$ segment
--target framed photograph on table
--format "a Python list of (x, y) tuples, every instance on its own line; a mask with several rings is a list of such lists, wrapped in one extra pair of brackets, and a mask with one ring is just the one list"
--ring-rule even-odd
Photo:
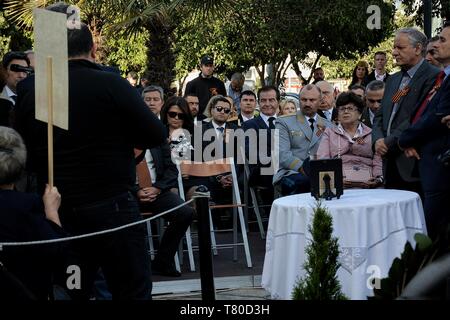
[(337, 158), (335, 159), (330, 159), (310, 160), (310, 175), (311, 195), (317, 199), (322, 198), (326, 200), (330, 200), (336, 197), (338, 200), (343, 193), (343, 183), (342, 160)]

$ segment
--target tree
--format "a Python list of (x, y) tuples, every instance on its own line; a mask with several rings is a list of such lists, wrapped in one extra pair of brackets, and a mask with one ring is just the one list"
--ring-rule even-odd
[[(417, 25), (423, 25), (424, 5), (424, 1), (405, 0), (401, 2), (404, 7), (406, 15), (409, 16), (413, 16)], [(446, 20), (450, 19), (450, 0), (432, 0), (432, 16), (440, 18)]]
[(338, 239), (332, 236), (332, 217), (322, 205), (320, 201), (316, 203), (312, 225), (308, 229), (312, 236), (312, 239), (306, 250), (307, 259), (304, 265), (306, 272), (306, 277), (299, 280), (292, 294), (294, 300), (343, 300), (347, 298), (342, 294), (340, 285), (336, 273), (340, 265), (337, 260), (339, 255)]

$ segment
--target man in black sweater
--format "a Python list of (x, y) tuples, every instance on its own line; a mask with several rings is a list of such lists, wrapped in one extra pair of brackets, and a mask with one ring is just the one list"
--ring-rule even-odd
[(217, 95), (221, 95), (226, 96), (226, 91), (225, 86), (223, 82), (217, 78), (213, 76), (214, 68), (214, 59), (210, 56), (206, 55), (202, 57), (200, 65), (201, 72), (197, 78), (187, 83), (185, 92), (185, 96), (191, 94), (195, 94), (199, 99), (199, 114), (203, 114), (204, 111), (211, 97)]
[[(95, 62), (95, 48), (91, 32), (83, 22), (80, 29), (68, 30), (69, 80), (69, 131), (54, 127), (54, 180), (64, 200), (59, 212), (62, 224), (67, 231), (74, 235), (105, 230), (141, 220), (134, 187), (136, 177), (135, 170), (134, 148), (145, 149), (160, 145), (166, 139), (163, 125), (148, 109), (136, 90), (117, 74), (103, 71)], [(97, 270), (101, 267), (114, 299), (151, 299), (150, 265), (148, 259), (145, 238), (145, 226), (141, 224), (134, 227), (107, 234), (70, 243), (74, 259), (70, 263), (79, 267), (81, 271), (81, 287), (69, 291), (73, 298), (88, 299)], [(21, 82), (18, 88), (18, 101), (15, 109), (17, 130), (22, 134), (29, 151), (30, 167), (37, 173), (38, 187), (41, 191), (47, 179), (47, 125), (35, 119), (35, 100), (34, 75)]]

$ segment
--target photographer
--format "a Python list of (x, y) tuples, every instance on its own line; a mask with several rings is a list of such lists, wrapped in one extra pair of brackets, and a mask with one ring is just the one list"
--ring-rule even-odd
[(433, 87), (430, 91), (425, 100), (421, 103), (412, 119), (412, 126), (403, 132), (399, 140), (399, 145), (404, 151), (407, 157), (416, 157), (419, 161), (419, 170), (424, 196), (424, 208), (428, 234), (433, 239), (437, 237), (441, 230), (445, 228), (450, 221), (450, 216), (447, 205), (450, 194), (450, 167), (448, 163), (448, 151), (450, 147), (450, 133), (448, 125), (450, 110), (450, 22), (446, 21), (439, 36), (439, 40), (434, 45), (436, 60), (443, 64), (444, 69), (438, 76)]

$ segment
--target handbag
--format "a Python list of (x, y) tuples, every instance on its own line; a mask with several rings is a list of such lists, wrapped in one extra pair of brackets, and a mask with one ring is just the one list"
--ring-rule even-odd
[(343, 167), (343, 176), (344, 180), (352, 182), (365, 182), (369, 181), (372, 177), (371, 170), (368, 168), (364, 167), (360, 167), (356, 165), (351, 165), (353, 166)]

